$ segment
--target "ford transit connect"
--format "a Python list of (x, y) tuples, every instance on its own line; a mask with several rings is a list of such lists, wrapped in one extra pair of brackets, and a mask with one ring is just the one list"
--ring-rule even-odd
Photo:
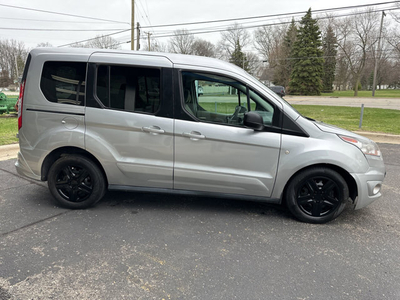
[(20, 150), (16, 164), (18, 173), (36, 180), (48, 181), (49, 189), (57, 204), (68, 208), (86, 208), (98, 202), (108, 190), (164, 191), (257, 200), (273, 203), (285, 203), (296, 218), (304, 222), (323, 223), (331, 220), (340, 215), (349, 199), (357, 210), (381, 197), (381, 187), (385, 174), (385, 167), (379, 147), (371, 140), (347, 131), (303, 117), (287, 103), (254, 78), (238, 67), (216, 59), (174, 54), (87, 49), (41, 48), (30, 51), (26, 64), (20, 92), (18, 122)]

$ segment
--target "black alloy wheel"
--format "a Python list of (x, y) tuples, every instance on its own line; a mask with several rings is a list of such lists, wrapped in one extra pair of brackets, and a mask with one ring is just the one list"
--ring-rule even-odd
[(296, 194), (297, 198), (297, 203), (301, 210), (308, 215), (315, 217), (320, 217), (330, 213), (330, 212), (335, 210), (340, 204), (339, 195), (339, 187), (336, 182), (326, 177), (321, 176), (319, 177), (313, 177), (306, 179), (304, 183), (298, 189)]
[(344, 209), (349, 193), (347, 184), (341, 175), (335, 171), (327, 168), (311, 168), (303, 171), (297, 174), (291, 181), (288, 186), (286, 199), (289, 209), (295, 217), (304, 222), (317, 223), (325, 223), (337, 217)]
[(91, 206), (101, 200), (105, 193), (106, 189), (106, 181), (102, 171), (100, 169), (94, 162), (84, 156), (76, 155), (65, 155), (56, 161), (50, 168), (48, 176), (48, 183), (49, 189), (53, 196), (54, 200), (58, 205), (69, 208), (86, 208)]
[(68, 165), (61, 169), (57, 175), (56, 180), (56, 188), (58, 192), (65, 200), (73, 202), (81, 202), (87, 200), (91, 196), (93, 189), (92, 181), (90, 176), (87, 170), (81, 167), (77, 166)]

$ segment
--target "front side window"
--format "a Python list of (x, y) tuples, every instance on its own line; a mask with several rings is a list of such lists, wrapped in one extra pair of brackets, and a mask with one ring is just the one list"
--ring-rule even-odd
[(97, 69), (96, 90), (96, 97), (100, 100), (104, 107), (114, 109), (136, 112), (155, 113), (158, 109), (160, 105), (160, 70), (156, 69), (151, 69), (131, 67), (119, 66), (100, 65)]
[(51, 61), (49, 62), (45, 62), (43, 69), (40, 85), (41, 90), (48, 101), (59, 103), (77, 105), (84, 105), (86, 68), (86, 63), (82, 62), (67, 62)]
[(225, 124), (243, 126), (243, 122), (244, 114), (249, 111), (255, 111), (263, 117), (264, 125), (272, 125), (274, 112), (274, 106), (265, 100), (255, 92), (240, 82), (230, 78), (211, 74), (187, 72), (182, 72), (183, 94), (183, 104), (186, 111), (193, 116), (201, 121)]

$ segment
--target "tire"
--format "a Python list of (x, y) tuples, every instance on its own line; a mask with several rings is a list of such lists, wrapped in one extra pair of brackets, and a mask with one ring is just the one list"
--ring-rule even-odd
[(349, 197), (349, 191), (347, 183), (339, 173), (331, 169), (319, 167), (304, 170), (294, 176), (289, 183), (286, 192), (286, 203), (290, 211), (298, 220), (309, 223), (325, 223), (334, 219), (340, 215), (344, 208)]
[(66, 155), (58, 159), (51, 167), (48, 174), (48, 186), (55, 203), (60, 206), (73, 209), (82, 209), (92, 206), (102, 199), (106, 191), (106, 182), (105, 177), (99, 167), (92, 161), (84, 156), (76, 155)]

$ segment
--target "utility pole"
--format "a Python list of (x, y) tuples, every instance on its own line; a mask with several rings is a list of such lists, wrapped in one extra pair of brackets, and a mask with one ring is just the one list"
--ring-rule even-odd
[(134, 0), (132, 0), (132, 6), (131, 23), (131, 50), (134, 50), (134, 23), (135, 25), (134, 20)]
[(136, 50), (139, 50), (140, 48), (140, 25), (138, 21), (137, 24), (137, 43)]
[(16, 76), (17, 74), (16, 78), (18, 82), (19, 79), (19, 72), (18, 68), (17, 55), (14, 56), (15, 60), (16, 70)]
[(147, 33), (148, 37), (148, 51), (151, 51), (151, 44), (150, 40), (151, 32), (149, 32)]
[(384, 11), (382, 11), (382, 16), (381, 20), (380, 29), (378, 40), (378, 45), (375, 58), (374, 74), (373, 79), (372, 95), (374, 98), (375, 94), (376, 84), (377, 68), (378, 64), (378, 59), (380, 59), (381, 54), (381, 50), (380, 46), (381, 40), (382, 31), (383, 23), (384, 18), (386, 15)]

